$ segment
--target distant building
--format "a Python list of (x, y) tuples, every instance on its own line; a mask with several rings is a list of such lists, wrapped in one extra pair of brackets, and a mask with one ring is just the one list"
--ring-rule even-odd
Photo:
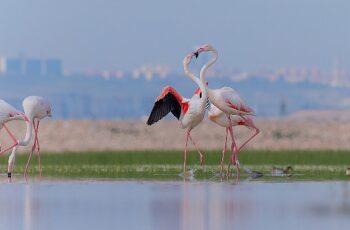
[(6, 62), (5, 67), (5, 72), (8, 74), (19, 75), (23, 73), (23, 69), (22, 60), (19, 58), (6, 58), (5, 61)]
[(58, 59), (48, 59), (46, 60), (45, 61), (45, 75), (50, 76), (61, 76), (63, 71), (62, 70), (62, 61)]
[(25, 75), (32, 76), (39, 76), (43, 75), (43, 65), (41, 60), (39, 59), (26, 59), (25, 62)]
[(285, 100), (283, 98), (280, 102), (279, 109), (280, 110), (279, 113), (280, 117), (285, 117), (287, 113), (287, 104)]

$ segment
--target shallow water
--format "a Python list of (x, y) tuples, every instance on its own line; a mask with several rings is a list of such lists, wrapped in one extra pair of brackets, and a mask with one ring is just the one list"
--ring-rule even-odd
[(2, 183), (0, 189), (0, 223), (1, 229), (22, 229), (26, 230), (57, 229), (174, 229), (292, 229), (347, 229), (350, 225), (350, 182), (307, 182), (285, 183), (243, 182), (236, 184), (225, 182), (157, 182), (121, 181), (103, 182), (99, 181), (69, 182), (62, 181), (52, 182), (47, 181), (39, 183)]

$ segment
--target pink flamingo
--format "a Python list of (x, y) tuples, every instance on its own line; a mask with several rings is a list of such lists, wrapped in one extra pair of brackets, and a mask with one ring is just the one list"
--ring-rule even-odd
[[(29, 144), (32, 137), (32, 128), (34, 128), (34, 141), (25, 169), (24, 175), (27, 180), (27, 173), (28, 169), (31, 159), (33, 153), (36, 148), (38, 152), (39, 173), (41, 178), (42, 174), (42, 170), (40, 158), (40, 148), (38, 136), (39, 126), (40, 120), (46, 117), (51, 117), (51, 105), (48, 101), (43, 98), (39, 96), (29, 96), (24, 99), (22, 104), (25, 114), (28, 118), (28, 123), (25, 137), (21, 146), (25, 146)], [(14, 148), (9, 158), (8, 163), (8, 176), (10, 179), (15, 159), (16, 152), (16, 148)]]
[(0, 99), (0, 130), (1, 130), (3, 126), (14, 143), (13, 144), (6, 148), (2, 150), (0, 146), (0, 155), (2, 155), (8, 151), (19, 145), (21, 145), (25, 144), (23, 141), (16, 139), (14, 135), (6, 125), (7, 122), (14, 120), (24, 120), (28, 123), (30, 122), (24, 113), (17, 110), (9, 104), (3, 100)]
[(202, 92), (197, 92), (193, 95), (191, 99), (185, 98), (178, 93), (175, 89), (170, 86), (166, 86), (156, 100), (151, 113), (147, 122), (148, 125), (152, 125), (161, 119), (165, 116), (170, 112), (179, 120), (182, 128), (187, 129), (186, 134), (184, 150), (184, 162), (183, 166), (184, 174), (186, 173), (187, 145), (189, 139), (191, 140), (198, 152), (200, 157), (200, 162), (202, 166), (203, 162), (203, 155), (198, 148), (190, 134), (191, 130), (199, 124), (203, 120), (205, 113), (205, 108), (207, 100), (207, 95), (204, 84), (203, 85), (202, 81), (189, 71), (189, 65), (194, 54), (192, 53), (186, 56), (183, 61), (184, 70), (186, 75), (198, 85)]
[[(238, 151), (234, 138), (232, 126), (234, 125), (231, 115), (237, 115), (242, 117), (243, 121), (245, 118), (241, 116), (246, 115), (254, 115), (253, 110), (249, 107), (246, 104), (235, 90), (229, 87), (223, 87), (219, 89), (211, 89), (206, 87), (207, 92), (210, 102), (214, 105), (226, 115), (228, 121), (228, 125), (225, 125), (230, 133), (232, 141), (231, 148), (231, 158), (229, 162), (233, 162), (236, 167), (237, 178), (239, 174), (239, 162), (237, 157)], [(205, 74), (207, 70), (211, 65), (215, 63), (218, 57), (218, 52), (212, 45), (206, 44), (197, 49), (194, 53), (196, 57), (202, 52), (206, 52), (211, 51), (213, 54), (213, 58), (201, 68), (200, 74), (200, 78), (202, 82), (206, 82), (205, 78)], [(229, 164), (227, 172), (228, 174), (229, 172), (230, 163)]]
[[(225, 138), (224, 147), (222, 153), (220, 168), (220, 174), (222, 174), (223, 168), (223, 164), (226, 151), (227, 147), (227, 138), (229, 130), (230, 124), (229, 120), (224, 112), (216, 107), (216, 106), (212, 104), (208, 104), (207, 106), (208, 112), (208, 118), (214, 123), (222, 127), (226, 127), (226, 134)], [(254, 129), (255, 133), (251, 136), (244, 142), (240, 146), (237, 151), (238, 152), (249, 142), (257, 135), (258, 135), (260, 131), (256, 126), (254, 122), (251, 118), (242, 116), (234, 115), (230, 115), (232, 126), (232, 127), (237, 126), (244, 126), (248, 128), (249, 129)], [(200, 92), (200, 88), (196, 89), (196, 93)], [(203, 71), (200, 73), (205, 75), (205, 71)], [(201, 75), (200, 78), (202, 79), (205, 78)], [(208, 85), (208, 82), (206, 82), (206, 85)], [(237, 160), (239, 163), (238, 159)]]

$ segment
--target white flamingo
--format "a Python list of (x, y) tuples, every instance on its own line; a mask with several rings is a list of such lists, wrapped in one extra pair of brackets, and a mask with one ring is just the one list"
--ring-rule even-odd
[[(38, 152), (39, 174), (41, 178), (42, 172), (40, 157), (40, 148), (38, 136), (39, 126), (40, 120), (46, 117), (51, 117), (51, 106), (50, 102), (39, 96), (29, 96), (24, 99), (22, 104), (25, 114), (28, 119), (28, 123), (25, 137), (21, 145), (24, 146), (28, 145), (30, 143), (32, 136), (32, 130), (34, 127), (34, 141), (25, 169), (24, 175), (27, 180), (28, 167), (30, 163), (32, 155), (36, 148)], [(12, 172), (16, 154), (16, 149), (15, 147), (9, 157), (8, 164), (8, 177), (11, 178), (11, 174)]]
[[(223, 164), (226, 151), (227, 147), (227, 138), (229, 130), (230, 123), (225, 113), (212, 104), (211, 104), (207, 106), (208, 112), (208, 116), (209, 120), (218, 125), (226, 128), (226, 132), (224, 145), (222, 153), (220, 168), (220, 174), (222, 174), (223, 168)], [(255, 133), (251, 136), (244, 142), (240, 146), (237, 151), (238, 152), (250, 141), (257, 135), (258, 135), (260, 131), (256, 126), (254, 122), (251, 118), (243, 116), (234, 115), (230, 115), (232, 126), (232, 127), (237, 126), (244, 126), (249, 129), (254, 129)], [(196, 93), (200, 92), (200, 88), (196, 89)], [(205, 71), (202, 71), (201, 74), (205, 74)], [(201, 79), (203, 79), (203, 76), (200, 76)], [(206, 82), (206, 85), (208, 85), (208, 82)]]
[(189, 65), (194, 54), (192, 53), (185, 56), (183, 62), (184, 70), (186, 75), (198, 85), (202, 92), (195, 93), (191, 99), (183, 98), (175, 89), (170, 86), (166, 86), (156, 100), (151, 113), (147, 122), (148, 125), (151, 125), (160, 120), (170, 112), (179, 120), (182, 128), (187, 129), (186, 134), (184, 150), (184, 162), (183, 169), (185, 174), (186, 170), (187, 148), (188, 138), (192, 141), (200, 156), (200, 161), (203, 165), (203, 155), (198, 148), (190, 134), (191, 130), (199, 124), (203, 120), (205, 113), (205, 108), (207, 100), (207, 95), (204, 84), (203, 85), (202, 81), (189, 71)]
[[(236, 115), (241, 116), (244, 121), (244, 115), (254, 115), (253, 110), (249, 107), (246, 104), (235, 90), (229, 87), (223, 87), (219, 89), (211, 89), (206, 86), (208, 96), (211, 103), (225, 114), (228, 120), (228, 124), (222, 123), (227, 128), (230, 133), (232, 141), (231, 148), (232, 153), (231, 155), (230, 162), (233, 162), (236, 167), (237, 177), (239, 174), (239, 162), (237, 157), (238, 151), (234, 138), (232, 126), (234, 125), (231, 115)], [(197, 49), (194, 53), (196, 57), (202, 52), (212, 52), (213, 56), (211, 60), (202, 67), (200, 73), (200, 78), (203, 83), (206, 82), (205, 78), (205, 74), (207, 70), (211, 65), (215, 63), (218, 57), (218, 53), (216, 49), (212, 46), (210, 44), (206, 44)], [(229, 164), (228, 168), (227, 173), (229, 173)]]

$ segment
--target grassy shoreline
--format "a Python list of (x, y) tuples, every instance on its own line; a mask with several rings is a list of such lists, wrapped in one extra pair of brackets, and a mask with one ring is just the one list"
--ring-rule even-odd
[[(111, 179), (139, 179), (182, 180), (180, 174), (182, 171), (183, 151), (121, 151), (68, 153), (43, 153), (41, 158), (43, 167), (43, 175), (47, 177), (75, 179), (84, 178)], [(346, 168), (350, 166), (350, 151), (305, 150), (272, 151), (266, 150), (247, 150), (241, 152), (239, 156), (241, 165), (264, 173), (264, 176), (258, 180), (348, 180), (350, 178), (345, 175)], [(195, 170), (194, 177), (197, 179), (213, 179), (218, 178), (219, 165), (221, 150), (215, 151), (205, 151), (205, 164), (202, 168), (199, 164), (198, 155), (195, 151), (188, 152), (188, 167)], [(273, 166), (284, 167), (291, 165), (294, 169), (294, 174), (290, 177), (272, 177), (270, 172)], [(23, 154), (17, 156), (13, 173), (22, 174), (28, 155)], [(31, 177), (36, 176), (38, 170), (36, 157), (34, 156), (29, 173)], [(0, 163), (1, 173), (6, 173), (7, 163), (7, 157), (2, 157)], [(241, 169), (243, 179), (248, 176)], [(227, 163), (229, 154), (227, 151), (226, 158)]]

